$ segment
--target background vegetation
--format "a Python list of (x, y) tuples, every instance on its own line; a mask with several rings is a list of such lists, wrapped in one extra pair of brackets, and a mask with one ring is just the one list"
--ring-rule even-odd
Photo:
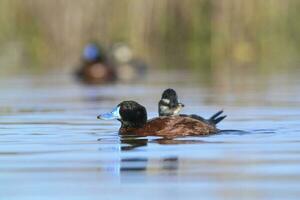
[(300, 41), (300, 0), (252, 0), (246, 1), (234, 0), (98, 0), (0, 0), (0, 71), (17, 71), (21, 69), (33, 71), (44, 71), (48, 69), (70, 69), (76, 67), (84, 44), (92, 40), (98, 40), (107, 48), (115, 42), (127, 42), (133, 49), (136, 55), (143, 58), (155, 68), (189, 68), (204, 71), (216, 70), (229, 73), (239, 70), (270, 71), (297, 67), (299, 63)]

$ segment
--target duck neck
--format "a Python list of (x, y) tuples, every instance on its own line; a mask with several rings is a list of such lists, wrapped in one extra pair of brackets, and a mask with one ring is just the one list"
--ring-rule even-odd
[(138, 122), (126, 122), (122, 121), (121, 124), (121, 128), (124, 129), (131, 129), (142, 128), (145, 124), (146, 123)]

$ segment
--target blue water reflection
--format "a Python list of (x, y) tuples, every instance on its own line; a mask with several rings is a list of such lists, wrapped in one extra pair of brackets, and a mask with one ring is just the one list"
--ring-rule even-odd
[[(70, 77), (64, 76), (29, 77), (4, 79), (0, 81), (0, 199), (73, 199), (182, 199), (297, 199), (300, 195), (299, 185), (300, 181), (300, 123), (300, 98), (296, 93), (300, 88), (298, 76), (289, 74), (286, 79), (274, 77), (249, 83), (243, 91), (220, 91), (213, 85), (206, 85), (193, 80), (184, 84), (167, 78), (162, 81), (150, 80), (137, 84), (122, 84), (89, 87), (76, 84)], [(207, 137), (192, 137), (169, 139), (150, 137), (118, 136), (117, 131), (120, 123), (116, 121), (101, 121), (96, 119), (97, 114), (108, 111), (122, 100), (134, 99), (147, 107), (150, 117), (157, 116), (157, 103), (162, 90), (170, 86), (175, 87), (185, 105), (184, 113), (197, 113), (207, 116), (222, 108), (229, 117), (221, 123), (219, 128), (226, 130), (220, 134)]]

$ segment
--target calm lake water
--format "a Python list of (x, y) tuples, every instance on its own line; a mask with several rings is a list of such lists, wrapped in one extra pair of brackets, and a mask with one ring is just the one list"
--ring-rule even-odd
[[(158, 73), (138, 83), (120, 83), (103, 86), (88, 86), (79, 84), (70, 77), (65, 75), (29, 76), (21, 76), (1, 78), (0, 83), (0, 200), (88, 199), (145, 199), (300, 199), (300, 73), (293, 72), (262, 76), (234, 76), (229, 79), (216, 79), (212, 82), (190, 77), (189, 73)], [(118, 135), (119, 122), (97, 120), (96, 115), (110, 110), (121, 101), (132, 99), (146, 106), (149, 118), (157, 116), (157, 104), (163, 90), (170, 86), (177, 90), (180, 99), (186, 106), (182, 113), (196, 113), (206, 117), (223, 108), (228, 117), (218, 125), (220, 129), (237, 131), (225, 131), (221, 134), (207, 137), (190, 137), (168, 140), (154, 137), (134, 138), (125, 138)]]

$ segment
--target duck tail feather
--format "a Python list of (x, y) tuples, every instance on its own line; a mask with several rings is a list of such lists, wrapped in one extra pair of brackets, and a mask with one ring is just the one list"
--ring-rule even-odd
[(223, 113), (223, 110), (221, 110), (219, 111), (210, 117), (209, 120), (213, 120), (217, 117)]
[(228, 116), (225, 115), (223, 116), (221, 116), (217, 118), (211, 119), (213, 120), (209, 120), (210, 122), (216, 125), (217, 124)]

